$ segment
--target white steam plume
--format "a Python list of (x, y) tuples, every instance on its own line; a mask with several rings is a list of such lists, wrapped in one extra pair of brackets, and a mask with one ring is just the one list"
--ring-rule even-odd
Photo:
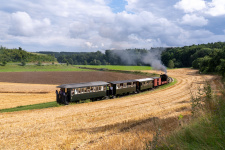
[(162, 64), (161, 59), (161, 53), (166, 49), (154, 48), (156, 49), (152, 49), (144, 56), (143, 57), (142, 62), (146, 64), (148, 64), (152, 67), (153, 67), (154, 70), (160, 70), (166, 73), (167, 73), (167, 71), (166, 67)]
[(136, 65), (140, 62), (150, 65), (154, 70), (160, 70), (166, 73), (167, 73), (167, 71), (166, 67), (162, 64), (161, 59), (161, 53), (166, 49), (164, 48), (152, 48), (152, 49), (147, 51), (143, 53), (137, 53), (134, 49), (134, 51), (127, 50), (113, 51), (113, 53), (119, 57), (123, 63), (127, 64), (128, 65)]

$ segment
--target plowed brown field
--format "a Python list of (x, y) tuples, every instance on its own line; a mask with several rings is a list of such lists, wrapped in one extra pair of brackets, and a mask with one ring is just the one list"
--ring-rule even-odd
[(75, 105), (70, 105), (62, 107), (45, 109), (43, 110), (34, 110), (0, 114), (0, 149), (83, 149), (141, 149), (145, 146), (145, 142), (152, 139), (154, 133), (160, 129), (165, 132), (173, 130), (178, 126), (177, 121), (177, 117), (181, 114), (184, 116), (190, 114), (190, 89), (192, 92), (197, 91), (199, 86), (202, 87), (204, 80), (212, 80), (216, 78), (215, 76), (205, 75), (199, 75), (196, 70), (186, 69), (178, 69), (174, 70), (169, 70), (168, 75), (177, 79), (178, 83), (168, 88), (161, 90), (157, 90), (136, 95), (115, 99)]

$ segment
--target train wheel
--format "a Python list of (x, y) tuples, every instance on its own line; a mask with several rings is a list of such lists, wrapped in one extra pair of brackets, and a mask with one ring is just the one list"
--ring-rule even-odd
[(67, 100), (65, 100), (64, 103), (66, 105), (68, 105), (69, 104)]
[(109, 96), (105, 96), (104, 99), (109, 99)]

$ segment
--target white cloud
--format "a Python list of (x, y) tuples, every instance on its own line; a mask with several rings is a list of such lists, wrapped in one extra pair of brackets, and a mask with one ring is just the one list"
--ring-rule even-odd
[(200, 26), (198, 27), (204, 26), (208, 24), (208, 20), (203, 17), (199, 16), (201, 17), (199, 17), (194, 14), (185, 14), (187, 15), (183, 16), (181, 23), (184, 24), (192, 26)]
[[(218, 0), (214, 0), (210, 3), (200, 0), (175, 0), (171, 1), (159, 0), (127, 0), (126, 10), (119, 13), (113, 13), (111, 8), (107, 5), (110, 0), (78, 0), (74, 1), (68, 0), (40, 0), (36, 2), (28, 0), (9, 0), (6, 2), (2, 2), (0, 6), (0, 14), (1, 18), (0, 23), (0, 40), (2, 45), (13, 45), (13, 47), (21, 47), (25, 48), (29, 46), (35, 45), (32, 50), (38, 51), (40, 48), (48, 50), (52, 50), (62, 48), (62, 50), (91, 51), (110, 49), (143, 48), (148, 48), (156, 46), (178, 46), (196, 43), (209, 40), (213, 37), (220, 38), (212, 31), (216, 25), (217, 31), (219, 30), (214, 20), (215, 25), (211, 23), (211, 18), (223, 14), (223, 2)], [(201, 29), (203, 26), (209, 30)], [(205, 34), (209, 38), (204, 38)], [(223, 32), (224, 28), (220, 30)]]
[(206, 8), (206, 2), (203, 0), (182, 0), (180, 1), (174, 5), (175, 8), (183, 10), (187, 13), (191, 13), (196, 11), (200, 11)]
[(225, 0), (212, 0), (212, 2), (208, 3), (209, 7), (209, 10), (205, 13), (211, 14), (209, 15), (216, 16), (225, 15)]
[(182, 0), (178, 2), (173, 6), (177, 9), (180, 9), (184, 11), (186, 13), (191, 13), (201, 11), (203, 13), (208, 14), (212, 16), (216, 16), (225, 15), (225, 0), (212, 0), (209, 2), (210, 1), (200, 0)]
[(16, 12), (11, 15), (11, 25), (9, 29), (9, 33), (12, 35), (21, 36), (31, 36), (37, 34), (43, 33), (44, 32), (46, 27), (50, 26), (51, 24), (50, 20), (47, 18), (42, 19), (44, 20), (39, 20), (33, 19), (25, 12)]

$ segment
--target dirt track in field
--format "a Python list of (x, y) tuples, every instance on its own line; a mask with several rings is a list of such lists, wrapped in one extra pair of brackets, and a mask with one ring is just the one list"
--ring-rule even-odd
[(55, 90), (57, 89), (56, 86), (58, 85), (70, 83), (76, 83), (96, 81), (108, 81), (127, 80), (132, 79), (143, 78), (143, 76), (131, 74), (116, 73), (108, 72), (100, 72), (94, 71), (96, 72), (12, 72), (4, 72), (0, 73), (0, 92), (1, 96), (0, 101), (0, 109), (9, 108), (20, 106), (35, 104), (40, 103), (51, 102), (56, 100)]
[(178, 126), (177, 119), (180, 114), (185, 116), (190, 114), (190, 91), (194, 92), (197, 91), (198, 87), (203, 87), (204, 81), (207, 80), (213, 81), (218, 77), (207, 75), (199, 75), (196, 70), (186, 69), (178, 69), (174, 70), (169, 70), (168, 75), (177, 79), (179, 83), (166, 89), (153, 91), (142, 94), (110, 100), (101, 101), (90, 103), (75, 105), (71, 105), (63, 107), (40, 110), (34, 110), (0, 114), (0, 149), (83, 149), (140, 149), (146, 144), (145, 142), (152, 139), (153, 135), (159, 128), (165, 133), (173, 130)]

